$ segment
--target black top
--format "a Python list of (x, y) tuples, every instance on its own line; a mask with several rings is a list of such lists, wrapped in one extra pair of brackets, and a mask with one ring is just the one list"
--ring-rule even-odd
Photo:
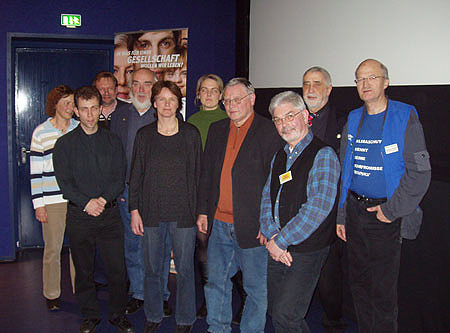
[[(164, 190), (159, 188), (160, 176), (156, 170), (155, 157), (155, 151), (160, 149), (156, 143), (161, 137), (157, 130), (157, 121), (141, 128), (136, 135), (133, 152), (129, 189), (129, 207), (130, 211), (138, 209), (143, 221), (144, 227), (154, 227), (159, 225), (160, 218), (163, 214), (160, 210), (158, 195)], [(179, 197), (176, 204), (183, 203), (176, 208), (173, 206), (168, 208), (175, 209), (179, 209), (179, 216), (176, 217), (177, 227), (185, 228), (194, 226), (197, 217), (196, 212), (198, 185), (200, 177), (200, 163), (202, 148), (200, 135), (197, 129), (193, 125), (179, 121), (179, 126), (180, 148), (183, 153), (178, 156), (179, 159), (183, 159), (184, 169), (177, 172), (184, 172), (186, 184), (186, 189), (181, 188), (173, 189), (181, 192), (177, 195), (184, 193), (183, 198)]]
[(161, 222), (173, 222), (186, 211), (187, 207), (186, 197), (187, 199), (186, 158), (183, 148), (183, 137), (178, 133), (172, 136), (166, 136), (159, 134), (155, 136), (152, 161), (152, 171), (158, 175), (157, 179), (158, 183), (155, 188), (156, 193), (158, 200), (159, 210), (159, 217)]
[(79, 125), (77, 128), (58, 139), (55, 145), (53, 153), (53, 161), (56, 179), (65, 199), (69, 200), (79, 208), (84, 209), (89, 200), (93, 198), (102, 197), (109, 202), (117, 198), (123, 191), (126, 168), (126, 159), (121, 142), (119, 137), (108, 130), (99, 127), (97, 132), (88, 136)]

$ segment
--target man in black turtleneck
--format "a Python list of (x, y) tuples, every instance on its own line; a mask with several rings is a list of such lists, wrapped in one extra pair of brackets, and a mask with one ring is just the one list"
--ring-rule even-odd
[[(335, 149), (336, 153), (338, 153), (340, 138), (342, 129), (345, 122), (345, 117), (339, 117), (334, 107), (329, 101), (329, 97), (332, 90), (331, 76), (326, 69), (316, 66), (308, 69), (303, 76), (303, 97), (310, 113), (310, 118), (311, 128), (314, 135)], [(320, 279), (318, 285), (320, 300), (324, 310), (323, 321), (323, 325), (328, 332), (344, 332), (346, 325), (342, 317), (343, 287), (343, 281), (342, 262), (344, 247), (344, 242), (336, 237), (335, 241), (330, 247), (329, 255), (322, 269)], [(333, 212), (334, 216), (337, 212)]]

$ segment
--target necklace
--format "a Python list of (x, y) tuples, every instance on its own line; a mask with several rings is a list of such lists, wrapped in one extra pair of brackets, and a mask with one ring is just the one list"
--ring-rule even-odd
[(171, 128), (167, 129), (163, 129), (161, 125), (158, 122), (158, 132), (161, 134), (166, 135), (170, 135), (175, 134), (178, 130), (178, 122)]

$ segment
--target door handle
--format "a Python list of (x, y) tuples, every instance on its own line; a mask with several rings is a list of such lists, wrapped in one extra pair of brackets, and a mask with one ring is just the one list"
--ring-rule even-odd
[(22, 164), (26, 164), (27, 160), (27, 154), (31, 153), (30, 152), (30, 150), (28, 150), (24, 147), (21, 147), (21, 160)]

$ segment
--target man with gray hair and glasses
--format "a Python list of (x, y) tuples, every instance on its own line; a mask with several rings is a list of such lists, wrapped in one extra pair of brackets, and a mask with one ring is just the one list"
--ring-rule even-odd
[(420, 229), (422, 214), (419, 204), (427, 190), (431, 179), (431, 169), (423, 131), (415, 106), (388, 99), (385, 94), (389, 81), (387, 68), (377, 60), (367, 59), (358, 66), (355, 73), (355, 81), (358, 93), (365, 105), (349, 113), (347, 124), (344, 128), (340, 152), (342, 167), (341, 189), (337, 221), (337, 235), (347, 243), (349, 267), (349, 281), (356, 312), (359, 332), (397, 332), (398, 328), (397, 282), (399, 273), (401, 245), (401, 238), (415, 239)]
[(287, 144), (273, 156), (270, 172), (262, 193), (260, 220), (261, 241), (264, 241), (270, 256), (267, 271), (269, 312), (276, 332), (310, 332), (305, 318), (323, 265), (334, 237), (334, 227), (335, 221), (330, 213), (334, 207), (340, 170), (339, 161), (333, 148), (314, 136), (308, 125), (308, 112), (300, 95), (291, 91), (287, 91), (273, 96), (269, 108), (269, 112), (279, 134)]
[(281, 145), (281, 141), (270, 121), (254, 112), (255, 97), (253, 85), (245, 78), (234, 78), (225, 85), (223, 102), (229, 119), (224, 119), (212, 124), (209, 130), (205, 148), (200, 182), (197, 226), (200, 232), (206, 233), (208, 228), (212, 228), (208, 246), (207, 259), (208, 281), (205, 287), (205, 293), (208, 311), (207, 320), (209, 332), (231, 332), (232, 310), (232, 285), (231, 278), (240, 267), (243, 277), (243, 285), (247, 296), (240, 326), (241, 332), (264, 332), (267, 306), (267, 252), (260, 242), (261, 236), (259, 232), (259, 212), (262, 190), (270, 168), (270, 160)]

